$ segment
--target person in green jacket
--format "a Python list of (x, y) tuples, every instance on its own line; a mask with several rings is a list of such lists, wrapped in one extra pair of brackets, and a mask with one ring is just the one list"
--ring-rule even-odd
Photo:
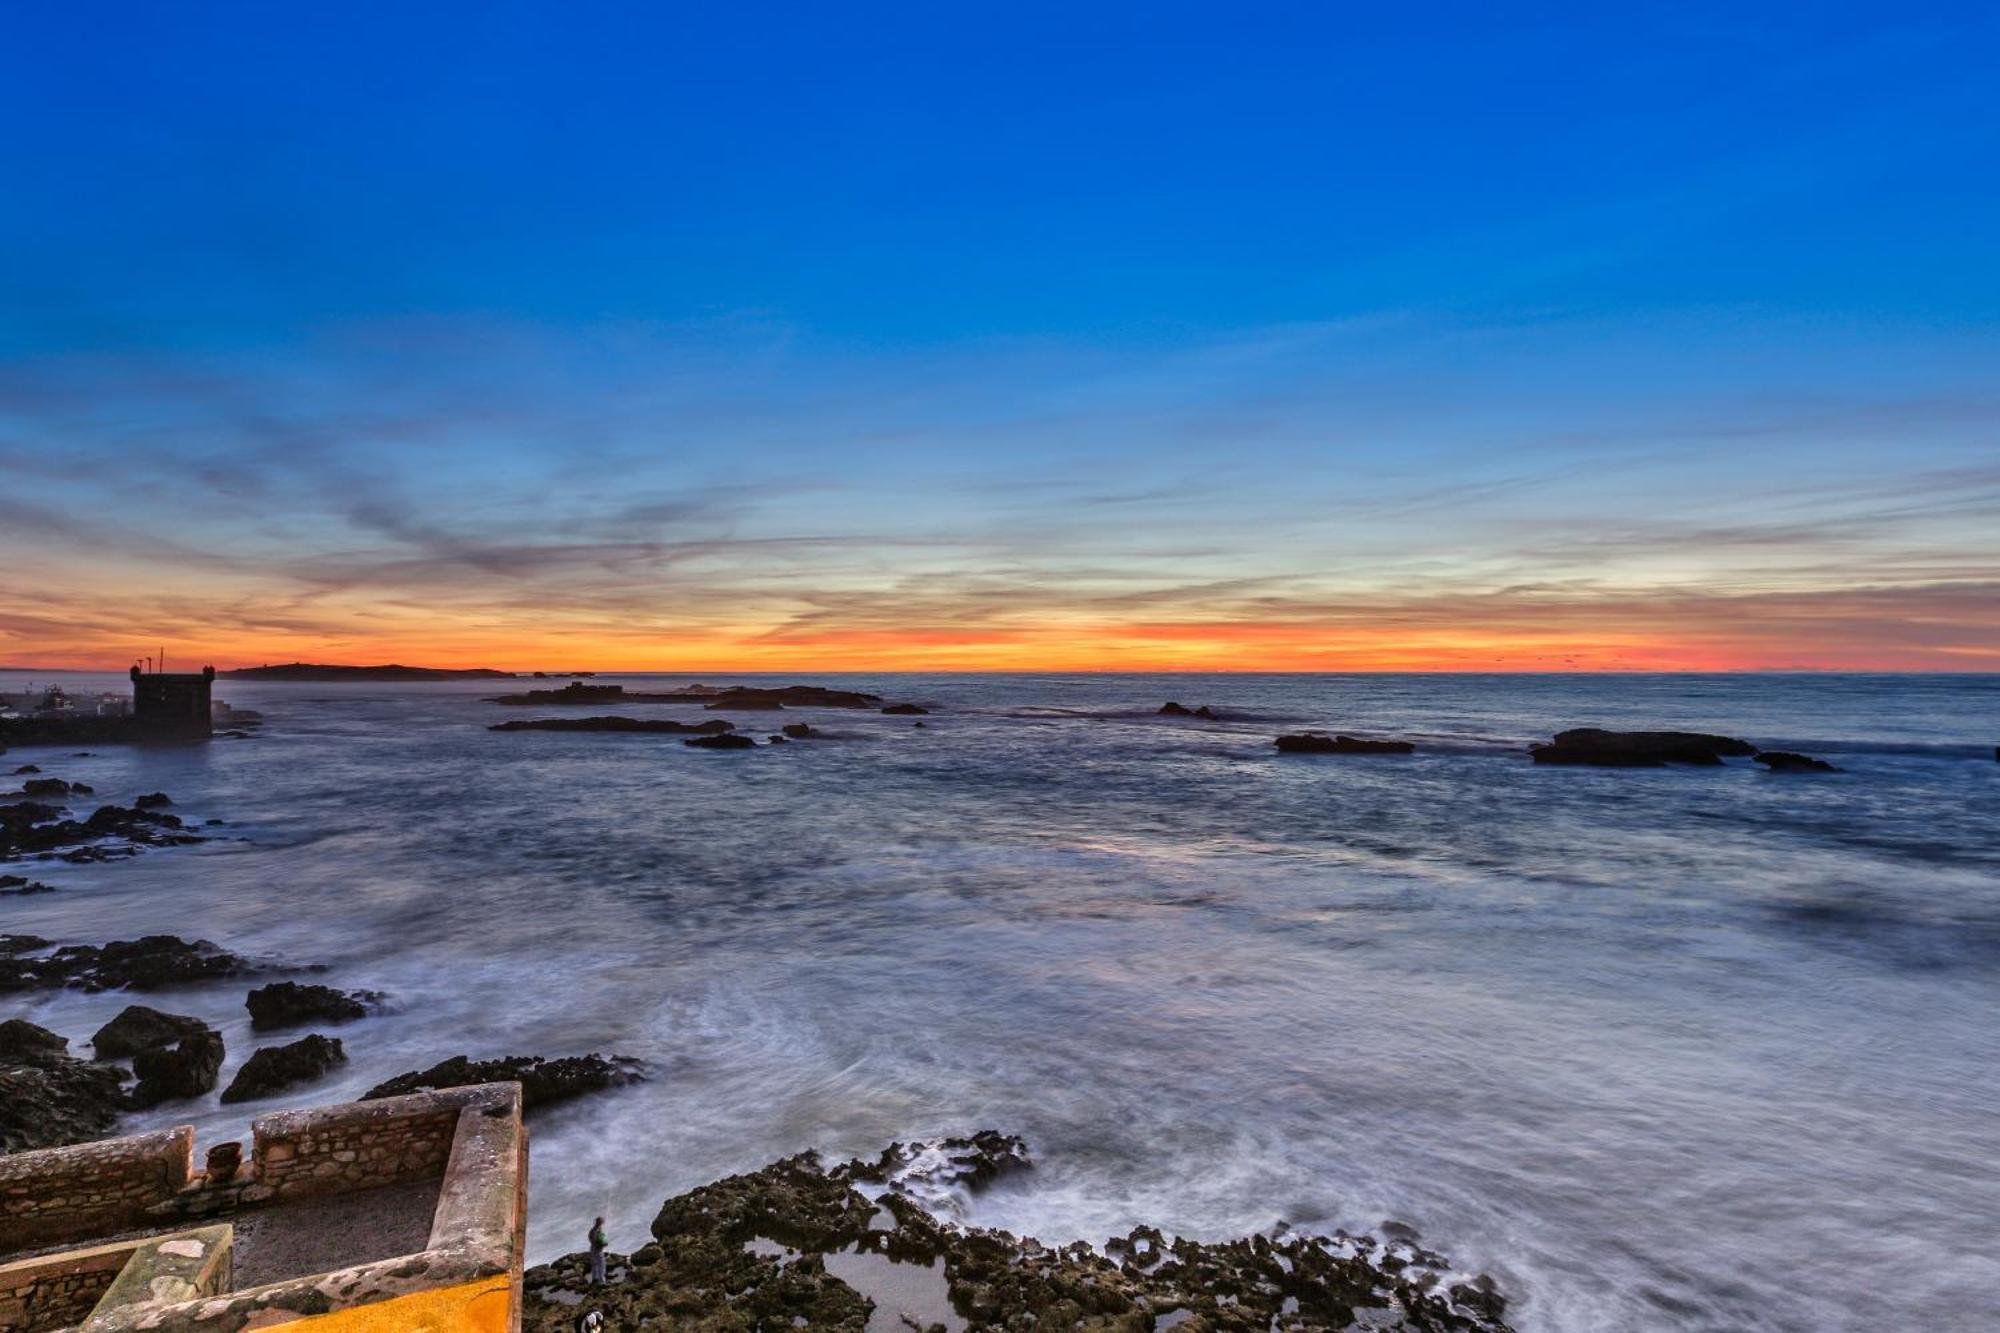
[(606, 1251), (608, 1242), (604, 1228), (604, 1217), (598, 1216), (588, 1234), (590, 1253), (590, 1282), (592, 1286), (602, 1286), (606, 1280)]

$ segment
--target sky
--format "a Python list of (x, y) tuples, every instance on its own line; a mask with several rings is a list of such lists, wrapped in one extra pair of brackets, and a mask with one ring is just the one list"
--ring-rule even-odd
[(227, 666), (296, 660), (604, 670), (1349, 670), (2000, 669), (2000, 122), (1992, 107), (2000, 6), (1962, 5), (1040, 5), (16, 4), (0, 52), (0, 663), (121, 668), (147, 651)]

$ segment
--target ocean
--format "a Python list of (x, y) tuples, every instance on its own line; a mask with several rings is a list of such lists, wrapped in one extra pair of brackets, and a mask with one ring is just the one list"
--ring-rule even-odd
[[(670, 1193), (804, 1149), (871, 1156), (889, 1142), (989, 1127), (1026, 1136), (1037, 1168), (972, 1200), (966, 1220), (1055, 1240), (1104, 1238), (1142, 1222), (1196, 1237), (1407, 1222), (1462, 1268), (1493, 1273), (1521, 1330), (1988, 1330), (2000, 1324), (2000, 675), (1039, 675), (705, 676), (710, 683), (820, 683), (931, 707), (923, 720), (825, 709), (731, 716), (758, 733), (806, 720), (830, 738), (747, 752), (690, 750), (672, 736), (487, 731), (487, 723), (557, 712), (482, 702), (528, 681), (405, 685), (218, 682), (217, 697), (266, 714), (262, 735), (189, 748), (12, 751), (119, 804), (157, 788), (189, 819), (222, 818), (215, 841), (100, 865), (32, 864), (58, 893), (0, 900), (0, 929), (84, 943), (166, 932), (327, 971), (318, 981), (386, 992), (390, 1010), (337, 1029), (351, 1061), (329, 1080), (270, 1103), (164, 1105), (128, 1127), (194, 1123), (208, 1142), (279, 1106), (339, 1100), (448, 1055), (617, 1053), (648, 1061), (649, 1082), (556, 1107), (534, 1123), (530, 1259), (577, 1249), (594, 1214), (630, 1249)], [(1713, 730), (1833, 760), (1842, 774), (1536, 767), (1523, 747), (1569, 725)], [(134, 998), (216, 1023), (230, 1048), (224, 1081), (254, 1047), (240, 982), (143, 996), (67, 992), (10, 997), (4, 1009), (83, 1041)], [(1278, 756), (1271, 738), (1306, 726), (1412, 739), (1413, 757)], [(701, 719), (691, 704), (561, 710)], [(1168, 699), (1218, 710), (1215, 722), (1155, 716)], [(109, 675), (60, 677), (67, 689), (124, 689)], [(695, 678), (601, 675), (636, 689)]]

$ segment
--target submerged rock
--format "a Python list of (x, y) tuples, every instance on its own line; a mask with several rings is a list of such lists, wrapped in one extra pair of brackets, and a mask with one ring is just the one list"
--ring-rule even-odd
[(204, 1027), (201, 1031), (185, 1037), (172, 1046), (156, 1046), (138, 1051), (133, 1058), (133, 1070), (139, 1081), (129, 1096), (130, 1105), (137, 1109), (146, 1109), (168, 1100), (179, 1100), (200, 1096), (214, 1089), (225, 1054), (223, 1039), (218, 1033)]
[(1191, 709), (1177, 702), (1169, 701), (1156, 710), (1156, 715), (1161, 716), (1187, 717), (1214, 720), (1216, 716), (1208, 706), (1204, 705)]
[(161, 807), (173, 804), (171, 799), (165, 792), (155, 792), (139, 795), (134, 801), (134, 808), (143, 810)]
[(0, 874), (0, 896), (24, 896), (55, 892), (55, 887), (45, 883), (34, 881), (22, 876), (10, 874)]
[(671, 734), (720, 734), (734, 730), (734, 724), (725, 720), (715, 719), (696, 724), (669, 719), (640, 719), (618, 716), (593, 716), (581, 718), (520, 719), (491, 725), (487, 729), (494, 731), (529, 731), (639, 732)]
[(14, 1152), (67, 1145), (104, 1137), (114, 1129), (123, 1102), (121, 1073), (113, 1067), (84, 1061), (68, 1055), (66, 1038), (19, 1018), (0, 1022), (0, 1152)]
[[(203, 836), (186, 830), (178, 816), (116, 805), (100, 807), (85, 821), (63, 818), (62, 808), (26, 800), (0, 807), (0, 855), (62, 855), (64, 859), (79, 861), (134, 854), (138, 845), (177, 845), (203, 841)], [(90, 790), (72, 784), (70, 792)], [(125, 846), (99, 846), (108, 840)]]
[(343, 992), (330, 986), (283, 981), (269, 984), (250, 991), (245, 1001), (255, 1030), (264, 1030), (321, 1021), (337, 1023), (362, 1018), (382, 1000), (381, 993), (372, 991)]
[(405, 1073), (375, 1086), (362, 1095), (365, 1100), (499, 1081), (519, 1081), (523, 1088), (523, 1109), (535, 1109), (586, 1094), (644, 1081), (644, 1066), (633, 1058), (615, 1055), (607, 1057), (594, 1052), (581, 1056), (553, 1058), (521, 1056), (475, 1061), (462, 1054), (442, 1061), (426, 1070)]
[(131, 1057), (144, 1050), (170, 1045), (209, 1030), (208, 1025), (194, 1017), (172, 1014), (141, 1005), (130, 1005), (99, 1028), (89, 1041), (98, 1059), (122, 1059)]
[(1757, 753), (1754, 757), (1755, 762), (1764, 765), (1772, 772), (1819, 772), (1836, 773), (1844, 771), (1829, 762), (1794, 752), (1768, 751)]
[(1668, 763), (1708, 766), (1721, 765), (1723, 756), (1746, 757), (1756, 753), (1756, 747), (1743, 740), (1715, 734), (1672, 731), (1613, 731), (1596, 728), (1578, 728), (1557, 733), (1551, 743), (1530, 745), (1531, 757), (1538, 764), (1614, 767), (1658, 767)]
[(930, 710), (911, 703), (901, 703), (883, 707), (880, 712), (887, 715), (910, 716), (928, 715)]
[(755, 748), (756, 743), (753, 737), (737, 734), (716, 734), (684, 740), (683, 744), (691, 747), (711, 749), (740, 749)]
[(219, 1099), (224, 1103), (232, 1103), (271, 1095), (298, 1084), (317, 1080), (347, 1059), (341, 1041), (318, 1034), (311, 1034), (287, 1045), (259, 1048), (244, 1064)]
[(93, 992), (121, 988), (148, 990), (254, 974), (261, 968), (207, 941), (186, 941), (174, 936), (156, 935), (130, 941), (113, 941), (102, 946), (68, 945), (40, 958), (8, 957), (0, 960), (0, 993), (67, 986)]
[(971, 1190), (1028, 1164), (1020, 1139), (988, 1131), (967, 1139), (891, 1147), (880, 1159), (827, 1167), (811, 1152), (668, 1199), (651, 1225), (652, 1239), (619, 1265), (619, 1280), (601, 1288), (587, 1287), (587, 1255), (575, 1253), (526, 1272), (523, 1328), (530, 1333), (568, 1333), (583, 1301), (604, 1313), (608, 1328), (763, 1329), (809, 1326), (861, 1332), (870, 1327), (929, 1329), (957, 1320), (974, 1333), (1027, 1329), (1143, 1333), (1185, 1322), (1189, 1330), (1253, 1333), (1361, 1327), (1417, 1333), (1505, 1333), (1504, 1300), (1483, 1277), (1445, 1287), (1451, 1271), (1445, 1260), (1405, 1239), (1281, 1234), (1208, 1244), (1169, 1238), (1145, 1226), (1098, 1249), (1080, 1242), (1055, 1248), (1002, 1231), (962, 1227), (937, 1217), (918, 1200)]
[(785, 738), (796, 740), (823, 738), (824, 734), (806, 723), (790, 723), (781, 728), (782, 734)]
[(1358, 755), (1391, 754), (1410, 754), (1416, 749), (1412, 743), (1403, 741), (1362, 739), (1343, 734), (1331, 736), (1315, 732), (1279, 736), (1274, 743), (1280, 753), (1320, 753)]

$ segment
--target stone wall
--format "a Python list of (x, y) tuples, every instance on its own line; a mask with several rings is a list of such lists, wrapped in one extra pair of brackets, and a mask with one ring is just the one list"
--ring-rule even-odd
[(460, 1108), (424, 1103), (414, 1111), (409, 1099), (388, 1099), (270, 1115), (255, 1122), (251, 1173), (277, 1200), (344, 1192), (442, 1175), (450, 1155)]
[(105, 1295), (142, 1242), (134, 1240), (0, 1265), (0, 1333), (17, 1333), (21, 1330), (55, 1329), (81, 1323)]
[(156, 1207), (172, 1199), (188, 1185), (192, 1174), (193, 1130), (185, 1127), (105, 1141), (0, 1157), (0, 1256), (34, 1247), (44, 1248), (70, 1240), (111, 1235), (144, 1224)]

